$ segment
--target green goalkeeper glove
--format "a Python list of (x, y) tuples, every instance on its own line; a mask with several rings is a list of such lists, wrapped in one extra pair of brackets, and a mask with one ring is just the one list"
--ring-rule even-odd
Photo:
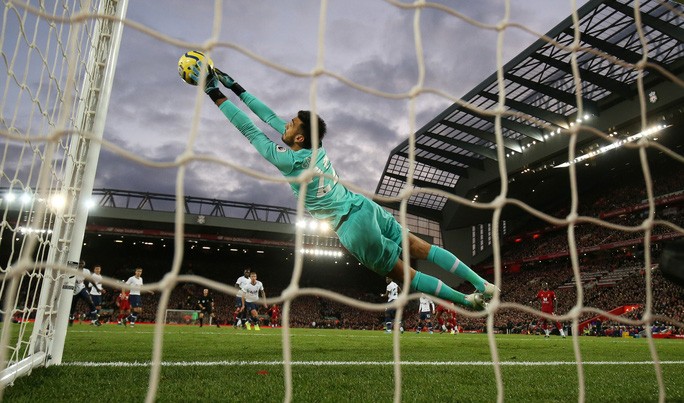
[(218, 69), (219, 68), (214, 68), (214, 73), (217, 77), (220, 82), (227, 88), (234, 92), (238, 96), (245, 92), (245, 89), (238, 84), (232, 77)]
[[(211, 99), (215, 102), (220, 99), (225, 98), (219, 89), (219, 81), (215, 73), (209, 68), (206, 78), (204, 88), (204, 92), (209, 95)], [(192, 67), (192, 72), (189, 76), (197, 83), (201, 82), (200, 75), (202, 68), (202, 62), (198, 61), (195, 66)]]
[(227, 88), (229, 88), (237, 82), (232, 78), (232, 77), (218, 69), (219, 68), (215, 68), (214, 71), (219, 81)]
[[(211, 70), (211, 68), (208, 68), (204, 89), (205, 93), (209, 94), (211, 91), (219, 88), (219, 82), (215, 74)], [(201, 71), (203, 66), (201, 61), (199, 61), (191, 68), (193, 73), (189, 74), (193, 81), (199, 84), (201, 80), (200, 77)]]

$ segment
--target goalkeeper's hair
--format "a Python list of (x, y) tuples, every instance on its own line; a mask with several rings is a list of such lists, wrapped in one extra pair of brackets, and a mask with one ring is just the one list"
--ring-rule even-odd
[[(304, 111), (300, 110), (297, 116), (303, 123), (302, 128), (305, 139), (302, 145), (303, 148), (310, 149), (312, 148), (311, 137), (312, 139), (311, 124), (311, 117), (312, 115), (310, 111)], [(318, 134), (319, 142), (318, 147), (322, 147), (322, 140), (325, 135), (326, 131), (326, 124), (323, 119), (319, 116), (317, 116), (318, 122)]]

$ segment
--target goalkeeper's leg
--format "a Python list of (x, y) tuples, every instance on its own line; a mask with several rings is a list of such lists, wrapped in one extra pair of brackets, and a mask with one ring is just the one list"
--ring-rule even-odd
[(436, 245), (431, 245), (427, 256), (427, 260), (435, 264), (441, 268), (466, 280), (472, 284), (476, 289), (487, 297), (491, 297), (493, 295), (496, 288), (493, 284), (489, 283), (472, 270), (472, 269), (462, 262), (452, 253)]
[[(481, 294), (473, 294), (467, 295), (455, 290), (444, 283), (440, 280), (432, 276), (410, 269), (415, 273), (411, 282), (411, 288), (416, 291), (422, 292), (478, 310), (485, 309), (487, 305), (484, 301)], [(392, 278), (402, 279), (401, 275)], [(404, 264), (400, 260), (398, 264)]]
[(497, 288), (495, 285), (488, 282), (477, 274), (472, 269), (462, 262), (452, 253), (436, 245), (432, 245), (413, 234), (409, 233), (409, 245), (411, 257), (429, 261), (435, 264), (444, 270), (456, 275), (468, 281), (475, 287), (478, 292), (483, 294), (487, 298), (492, 297)]
[[(402, 237), (406, 232), (393, 217), (378, 205), (368, 200), (364, 200), (336, 230), (338, 236), (342, 245), (356, 257), (360, 262), (379, 274), (400, 282), (404, 280), (404, 263), (400, 257)], [(482, 310), (486, 305), (482, 300), (483, 294), (472, 294), (468, 296), (453, 289), (436, 278), (409, 268), (410, 273), (408, 277), (411, 281), (411, 289), (418, 291), (466, 306)], [(431, 257), (444, 267), (448, 264), (446, 257), (452, 256), (451, 266), (457, 260), (454, 256), (440, 248), (445, 254), (435, 253), (430, 254), (430, 244), (412, 234), (408, 233), (410, 254), (412, 258), (425, 259)], [(467, 270), (462, 269), (457, 273), (463, 277), (470, 273), (468, 280), (476, 284), (478, 290), (486, 291), (485, 281), (464, 265)]]

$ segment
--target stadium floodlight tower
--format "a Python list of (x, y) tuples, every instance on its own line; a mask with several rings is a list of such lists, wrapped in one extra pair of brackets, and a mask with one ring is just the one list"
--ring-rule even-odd
[[(2, 333), (0, 340), (0, 400), (5, 386), (36, 367), (61, 364), (75, 278), (74, 271), (80, 260), (89, 205), (95, 177), (128, 0), (101, 0), (82, 4), (58, 0), (51, 11), (42, 4), (39, 9), (27, 4), (5, 3), (5, 13), (8, 23), (0, 33), (0, 49), (17, 84), (5, 93), (16, 97), (16, 102), (4, 101), (0, 107), (0, 130), (9, 133), (8, 148), (17, 148), (15, 161), (4, 159), (0, 167), (9, 183), (2, 200), (5, 220), (13, 225), (3, 225), (2, 231), (11, 232), (0, 249), (5, 252), (1, 263)], [(20, 206), (8, 195), (18, 190), (29, 196)], [(9, 124), (5, 116), (12, 116), (11, 107), (15, 116), (28, 116), (27, 122)], [(32, 331), (27, 330), (28, 319), (35, 319)], [(24, 38), (34, 32), (36, 36), (33, 42)], [(79, 14), (88, 18), (72, 19)], [(23, 67), (15, 71), (15, 62)], [(24, 69), (24, 75), (13, 73)], [(5, 173), (15, 171), (13, 178)]]

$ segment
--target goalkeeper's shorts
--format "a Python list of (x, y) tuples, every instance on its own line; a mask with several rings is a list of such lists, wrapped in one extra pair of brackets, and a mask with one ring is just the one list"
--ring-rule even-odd
[(346, 218), (337, 229), (337, 234), (342, 244), (357, 260), (370, 269), (383, 276), (387, 275), (393, 268), (401, 253), (402, 229), (400, 225), (393, 216), (374, 202), (364, 197), (362, 203), (357, 206), (353, 206)]

